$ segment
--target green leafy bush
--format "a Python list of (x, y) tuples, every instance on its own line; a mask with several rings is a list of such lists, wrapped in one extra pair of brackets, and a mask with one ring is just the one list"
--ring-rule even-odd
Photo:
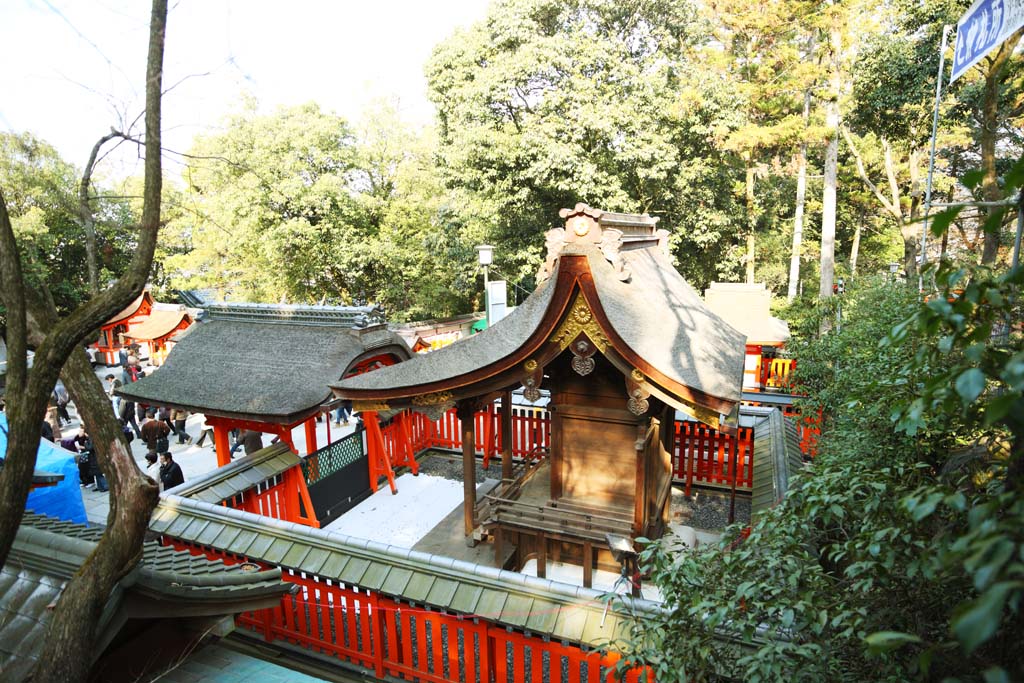
[[(649, 544), (641, 560), (666, 599), (663, 616), (638, 622), (625, 646), (633, 660), (651, 665), (657, 680), (703, 681), (726, 675), (744, 681), (1018, 680), (1024, 677), (1020, 601), (1024, 591), (1024, 502), (1021, 495), (1020, 432), (1024, 375), (1019, 299), (1022, 271), (996, 275), (987, 270), (942, 266), (933, 274), (941, 291), (924, 302), (904, 285), (879, 279), (865, 281), (805, 318), (792, 346), (799, 361), (796, 375), (809, 407), (823, 406), (826, 415), (817, 459), (803, 471), (782, 503), (756, 518), (745, 541), (739, 528), (730, 528), (720, 546), (682, 554), (669, 553), (661, 541)], [(823, 319), (832, 331), (819, 337)]]

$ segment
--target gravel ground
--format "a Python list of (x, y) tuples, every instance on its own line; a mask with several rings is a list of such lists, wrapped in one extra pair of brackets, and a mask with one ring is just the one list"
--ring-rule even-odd
[[(419, 461), (420, 473), (438, 476), (455, 481), (463, 481), (463, 467), (461, 456), (437, 451), (431, 451), (423, 456)], [(500, 457), (493, 457), (487, 469), (482, 468), (482, 461), (477, 459), (475, 483), (483, 483), (485, 479), (501, 479), (501, 466)]]
[[(672, 522), (688, 525), (698, 529), (719, 531), (727, 528), (730, 503), (730, 492), (722, 492), (692, 489), (690, 497), (685, 496), (683, 488), (673, 486), (670, 507)], [(735, 507), (735, 522), (748, 524), (750, 520), (751, 505), (748, 497), (737, 495)]]

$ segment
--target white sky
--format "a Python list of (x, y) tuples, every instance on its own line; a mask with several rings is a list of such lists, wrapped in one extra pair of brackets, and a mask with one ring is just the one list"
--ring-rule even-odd
[[(314, 101), (354, 122), (375, 98), (397, 98), (403, 118), (416, 125), (431, 122), (434, 110), (427, 99), (423, 68), (434, 46), (457, 30), (485, 17), (487, 0), (170, 0), (165, 61), (164, 89), (186, 79), (163, 97), (164, 147), (186, 152), (195, 134), (215, 127), (227, 113), (237, 110), (240, 93), (251, 92), (268, 113), (278, 106)], [(31, 132), (56, 146), (65, 159), (82, 167), (95, 141), (126, 118), (130, 121), (141, 113), (150, 3), (143, 0), (0, 0), (0, 130)], [(105, 175), (121, 176), (142, 172), (134, 150), (122, 149), (103, 169)], [(166, 172), (177, 174), (169, 163)]]

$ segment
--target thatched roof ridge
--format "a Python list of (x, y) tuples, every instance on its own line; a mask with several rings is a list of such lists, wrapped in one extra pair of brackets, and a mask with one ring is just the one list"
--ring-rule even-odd
[(120, 395), (141, 403), (174, 406), (206, 414), (286, 424), (296, 422), (315, 412), (320, 404), (330, 396), (328, 383), (340, 379), (349, 367), (365, 354), (390, 353), (404, 359), (411, 355), (404, 341), (396, 334), (380, 329), (363, 331), (317, 325), (213, 320), (193, 326), (188, 334), (181, 337), (163, 365), (149, 376), (120, 390)]

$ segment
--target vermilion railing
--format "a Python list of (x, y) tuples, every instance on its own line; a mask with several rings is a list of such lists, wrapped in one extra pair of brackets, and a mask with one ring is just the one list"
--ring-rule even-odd
[[(752, 485), (753, 455), (753, 428), (739, 427), (736, 437), (718, 431), (702, 423), (676, 420), (673, 459), (674, 479), (687, 483), (687, 493), (693, 484), (723, 486), (732, 486), (732, 448), (736, 449), (736, 487), (741, 490), (749, 490)], [(412, 450), (416, 454), (430, 448), (462, 450), (461, 425), (455, 410), (448, 410), (438, 421), (432, 421), (419, 412), (403, 413), (381, 429), (389, 462), (396, 463), (403, 459), (402, 419), (408, 426)], [(512, 412), (512, 453), (515, 458), (533, 457), (550, 449), (551, 431), (550, 413), (546, 409), (515, 406)], [(478, 412), (475, 417), (476, 453), (484, 456), (485, 466), (489, 458), (501, 452), (500, 412), (495, 410)], [(488, 419), (492, 428), (486, 430)]]
[(779, 389), (789, 386), (790, 376), (796, 365), (796, 359), (774, 358), (773, 359), (763, 358), (761, 362), (761, 372), (760, 383), (761, 387), (773, 389)]
[(256, 514), (319, 528), (319, 524), (312, 506), (301, 468), (297, 465), (288, 470), (272, 477), (238, 494), (225, 502), (231, 507)]
[(695, 483), (700, 484), (732, 487), (734, 478), (737, 489), (748, 490), (752, 487), (753, 475), (753, 427), (738, 427), (736, 437), (718, 431), (703, 423), (677, 420), (675, 424), (675, 446), (673, 454), (674, 479), (686, 481), (686, 495), (690, 494), (691, 486)]
[[(482, 614), (449, 613), (410, 602), (396, 600), (374, 591), (350, 585), (335, 578), (297, 572), (282, 566), (282, 580), (299, 585), (298, 593), (284, 596), (277, 606), (238, 615), (236, 624), (260, 635), (268, 642), (281, 641), (372, 670), (379, 679), (385, 676), (436, 683), (518, 683), (525, 681), (560, 683), (595, 683), (618, 680), (613, 669), (620, 658), (618, 654), (584, 650), (577, 645), (519, 632)], [(164, 539), (171, 547), (231, 564), (251, 561), (265, 569), (271, 565), (174, 539)], [(628, 683), (638, 683), (643, 670), (635, 667), (623, 679)]]

